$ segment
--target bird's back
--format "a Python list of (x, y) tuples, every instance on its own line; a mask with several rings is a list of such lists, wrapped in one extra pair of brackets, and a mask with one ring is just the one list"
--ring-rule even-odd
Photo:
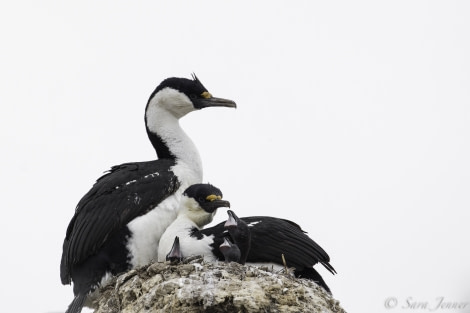
[(63, 284), (70, 284), (70, 274), (71, 266), (78, 264), (91, 255), (95, 254), (103, 245), (108, 238), (136, 217), (143, 215), (151, 210), (169, 195), (178, 189), (179, 185), (177, 178), (169, 169), (176, 163), (172, 160), (163, 159), (146, 162), (127, 163), (112, 167), (110, 171), (98, 179), (92, 188), (82, 197), (77, 206), (75, 213), (68, 227), (63, 245), (63, 252), (61, 262), (61, 279)]

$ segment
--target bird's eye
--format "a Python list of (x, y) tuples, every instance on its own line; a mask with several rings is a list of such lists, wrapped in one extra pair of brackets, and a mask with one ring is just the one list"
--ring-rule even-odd
[(190, 98), (192, 99), (196, 99), (198, 97), (194, 94), (190, 94)]

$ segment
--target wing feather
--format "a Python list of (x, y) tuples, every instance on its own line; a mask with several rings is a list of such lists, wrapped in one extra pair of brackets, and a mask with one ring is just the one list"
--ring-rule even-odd
[(77, 264), (96, 252), (110, 236), (135, 218), (145, 214), (178, 189), (180, 184), (177, 178), (170, 169), (174, 164), (173, 160), (161, 160), (147, 162), (128, 163), (112, 167), (110, 171), (98, 179), (92, 188), (79, 202), (76, 208), (75, 213), (68, 227), (64, 241), (61, 265), (61, 279), (64, 284), (70, 283), (70, 269), (72, 265)]
[[(251, 247), (248, 255), (247, 262), (274, 262), (282, 265), (282, 254), (284, 254), (288, 267), (294, 267), (298, 270), (302, 270), (305, 268), (310, 268), (315, 264), (320, 263), (331, 272), (335, 273), (334, 269), (329, 263), (330, 259), (328, 254), (313, 240), (303, 231), (299, 225), (289, 220), (265, 216), (241, 217), (249, 226), (251, 233)], [(207, 236), (214, 235), (214, 250), (219, 259), (223, 260), (223, 255), (218, 253), (218, 246), (223, 241), (223, 237), (228, 235), (223, 226), (224, 222), (211, 227), (199, 231)]]
[(329, 270), (333, 272), (333, 268), (329, 263), (330, 259), (328, 254), (295, 223), (284, 219), (262, 216), (257, 217), (252, 217), (242, 218), (247, 224), (252, 225), (250, 228), (252, 239), (252, 244), (247, 261), (254, 260), (261, 262), (265, 262), (271, 258), (281, 263), (282, 258), (281, 255), (284, 254), (288, 267), (294, 267), (300, 270), (306, 267), (311, 267), (317, 263), (321, 263)]

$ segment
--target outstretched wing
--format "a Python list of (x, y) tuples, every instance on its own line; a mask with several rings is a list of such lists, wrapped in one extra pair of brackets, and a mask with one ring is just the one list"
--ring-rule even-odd
[(79, 263), (97, 251), (115, 231), (123, 227), (135, 218), (145, 214), (151, 210), (163, 200), (177, 190), (180, 184), (177, 178), (169, 168), (174, 165), (174, 161), (164, 159), (147, 162), (128, 163), (112, 167), (108, 173), (99, 178), (89, 192), (79, 201), (74, 215), (68, 226), (63, 245), (63, 252), (61, 262), (61, 279), (63, 284), (70, 284), (70, 274), (71, 266)]

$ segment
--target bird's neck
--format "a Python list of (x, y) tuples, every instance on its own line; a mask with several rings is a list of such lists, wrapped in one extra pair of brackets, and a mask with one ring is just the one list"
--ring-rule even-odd
[(180, 126), (179, 119), (177, 118), (167, 111), (158, 107), (156, 107), (148, 110), (146, 118), (147, 133), (151, 142), (155, 149), (159, 159), (165, 158), (174, 160), (179, 164), (194, 172), (198, 182), (202, 181), (202, 162), (198, 151), (193, 142)]
[(211, 214), (207, 213), (207, 214), (194, 213), (189, 211), (182, 208), (181, 208), (177, 218), (180, 224), (185, 224), (188, 226), (190, 225), (199, 229), (201, 229), (206, 225), (213, 221), (213, 217), (214, 219), (215, 212)]
[(172, 225), (170, 226), (177, 226), (177, 228), (182, 228), (189, 229), (195, 227), (199, 229), (200, 229), (196, 223), (186, 215), (184, 214), (179, 214)]

